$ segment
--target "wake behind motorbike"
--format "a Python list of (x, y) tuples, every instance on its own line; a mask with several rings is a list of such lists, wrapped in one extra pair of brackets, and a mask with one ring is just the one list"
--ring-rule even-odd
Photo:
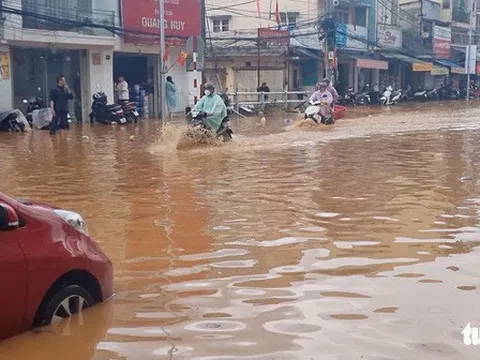
[(229, 117), (227, 116), (223, 119), (222, 123), (219, 129), (215, 134), (207, 124), (206, 120), (208, 116), (206, 112), (202, 111), (192, 111), (192, 117), (193, 117), (188, 126), (187, 134), (186, 132), (185, 137), (193, 139), (197, 141), (203, 141), (207, 142), (212, 140), (219, 139), (225, 142), (230, 142), (233, 138), (232, 136), (233, 132), (230, 127)]
[(329, 105), (320, 101), (316, 102), (309, 102), (309, 106), (306, 108), (305, 113), (305, 119), (310, 119), (314, 121), (315, 123), (319, 124), (330, 125), (335, 123), (335, 121), (332, 115), (332, 114), (328, 116), (322, 116), (320, 112), (321, 112), (322, 105), (323, 106), (329, 106)]
[(93, 102), (91, 107), (92, 111), (89, 116), (91, 123), (97, 122), (103, 124), (117, 123), (118, 124), (125, 124), (129, 122), (125, 116), (125, 114), (121, 106), (116, 104), (108, 104), (107, 97), (105, 93), (100, 91), (96, 93), (92, 96)]

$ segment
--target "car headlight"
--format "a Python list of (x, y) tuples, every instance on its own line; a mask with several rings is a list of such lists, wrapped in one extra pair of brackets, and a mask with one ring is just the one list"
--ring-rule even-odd
[(55, 209), (54, 213), (60, 217), (66, 222), (80, 232), (86, 235), (88, 235), (88, 230), (86, 226), (86, 224), (82, 216), (79, 214), (72, 211)]

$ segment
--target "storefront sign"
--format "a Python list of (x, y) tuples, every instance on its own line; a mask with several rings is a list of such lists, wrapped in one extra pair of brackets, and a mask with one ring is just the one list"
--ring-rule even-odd
[(265, 41), (265, 43), (282, 44), (288, 44), (289, 42), (289, 32), (285, 30), (279, 30), (264, 28), (259, 28), (258, 31), (258, 35), (259, 39), (261, 39)]
[(433, 64), (431, 63), (423, 62), (419, 62), (417, 63), (412, 63), (412, 71), (415, 72), (431, 72), (433, 69)]
[[(159, 44), (160, 34), (159, 5), (159, 0), (122, 0), (123, 26), (125, 30), (124, 41), (128, 43), (152, 45)], [(201, 8), (201, 0), (165, 0), (165, 23), (164, 21), (165, 33), (167, 42), (174, 42), (171, 38), (183, 39), (183, 43), (189, 36), (197, 36), (201, 35), (201, 22), (203, 22)]]
[(7, 51), (1, 51), (0, 54), (0, 76), (2, 80), (10, 80), (10, 53)]
[(371, 69), (388, 70), (388, 63), (387, 61), (383, 61), (371, 59), (357, 59), (357, 67), (360, 68)]
[(442, 58), (447, 59), (450, 57), (451, 47), (451, 29), (449, 28), (434, 25), (433, 30), (433, 37), (432, 44), (433, 50), (435, 54), (438, 58)]
[(377, 33), (379, 46), (386, 48), (402, 48), (402, 30), (397, 27), (389, 25), (379, 24)]
[(448, 75), (449, 73), (449, 69), (445, 67), (433, 65), (433, 68), (431, 72), (430, 71), (431, 75), (437, 76), (442, 75)]

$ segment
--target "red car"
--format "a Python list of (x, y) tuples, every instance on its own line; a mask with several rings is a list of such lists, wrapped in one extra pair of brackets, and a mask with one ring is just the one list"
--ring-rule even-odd
[(0, 192), (0, 283), (3, 294), (0, 298), (0, 339), (15, 335), (32, 328), (47, 325), (66, 318), (95, 304), (105, 301), (113, 296), (113, 270), (112, 263), (93, 240), (88, 235), (84, 220), (80, 215), (73, 212), (13, 199)]

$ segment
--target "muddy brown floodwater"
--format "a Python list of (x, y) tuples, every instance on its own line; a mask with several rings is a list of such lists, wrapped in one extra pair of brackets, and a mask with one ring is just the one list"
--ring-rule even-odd
[(469, 323), (479, 326), (480, 188), (480, 125), (478, 108), (457, 104), (417, 105), (389, 110), (361, 110), (363, 118), (341, 120), (334, 127), (320, 131), (284, 130), (284, 118), (268, 119), (265, 128), (250, 120), (235, 121), (236, 141), (227, 146), (178, 152), (174, 150), (175, 129), (170, 128), (166, 141), (162, 141), (160, 123), (150, 120), (135, 127), (83, 126), (51, 138), (47, 133), (1, 134), (0, 190), (14, 196), (42, 201), (78, 211), (85, 216), (91, 234), (115, 263), (115, 299), (65, 323), (61, 332), (42, 329), (0, 343), (0, 359), (71, 360), (232, 359), (479, 359), (480, 348), (464, 346), (461, 331)]

